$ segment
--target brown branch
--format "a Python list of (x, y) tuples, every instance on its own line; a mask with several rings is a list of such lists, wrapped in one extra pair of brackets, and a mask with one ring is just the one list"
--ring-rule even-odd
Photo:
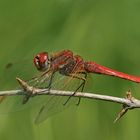
[(116, 103), (121, 104), (122, 104), (123, 108), (122, 109), (118, 115), (114, 122), (115, 122), (121, 118), (128, 110), (136, 108), (140, 108), (140, 100), (137, 99), (133, 97), (132, 96), (130, 91), (127, 92), (126, 97), (127, 98), (121, 98), (112, 96), (102, 95), (98, 93), (97, 94), (93, 93), (86, 93), (76, 92), (75, 96), (74, 94), (73, 96), (73, 91), (67, 91), (55, 90), (41, 89), (30, 86), (24, 81), (19, 78), (17, 78), (17, 80), (21, 86), (23, 88), (20, 90), (14, 90), (4, 91), (0, 91), (0, 96), (16, 96), (21, 95), (19, 96), (25, 95), (23, 96), (28, 96), (32, 97), (42, 95), (47, 95), (52, 96), (50, 95), (61, 96), (68, 96), (79, 97), (91, 99), (107, 101)]

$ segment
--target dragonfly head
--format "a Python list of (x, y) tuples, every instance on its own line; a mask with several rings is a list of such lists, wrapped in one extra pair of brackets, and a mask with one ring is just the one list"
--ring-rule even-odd
[(36, 67), (39, 71), (45, 71), (49, 69), (50, 67), (50, 60), (47, 52), (43, 52), (38, 54), (34, 57), (34, 63)]

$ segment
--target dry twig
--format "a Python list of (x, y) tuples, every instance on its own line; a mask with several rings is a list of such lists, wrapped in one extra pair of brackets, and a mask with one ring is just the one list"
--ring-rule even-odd
[[(87, 93), (75, 92), (77, 93), (73, 96), (75, 97), (79, 97), (91, 99), (107, 101), (116, 103), (121, 104), (122, 104), (122, 109), (118, 115), (114, 122), (115, 122), (121, 118), (127, 111), (136, 108), (140, 108), (140, 100), (137, 99), (133, 97), (132, 96), (130, 91), (128, 91), (126, 95), (126, 98), (122, 98), (110, 96), (98, 94), (91, 93)], [(27, 96), (31, 95), (30, 96), (32, 97), (42, 95), (47, 95), (52, 96), (50, 95), (61, 96), (71, 96), (73, 93), (73, 91), (65, 91), (55, 90), (41, 89), (30, 86), (24, 81), (19, 78), (17, 78), (17, 80), (21, 86), (23, 88), (20, 90), (14, 90), (4, 91), (0, 91), (0, 96), (24, 96), (22, 95)]]

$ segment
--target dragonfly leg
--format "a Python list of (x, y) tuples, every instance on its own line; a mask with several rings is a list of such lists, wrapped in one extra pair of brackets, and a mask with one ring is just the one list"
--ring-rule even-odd
[[(43, 92), (48, 91), (51, 89), (51, 85), (53, 80), (54, 74), (55, 73), (54, 71), (51, 75), (48, 86), (44, 88), (47, 88), (47, 90), (43, 90), (45, 91)], [(36, 96), (36, 94), (32, 95), (34, 94), (27, 94), (29, 95), (25, 95), (24, 99), (23, 97), (23, 103), (22, 101), (23, 104), (28, 103), (26, 102), (30, 99), (31, 95), (32, 97)], [(33, 77), (30, 81), (34, 80), (38, 80), (37, 77)], [(41, 78), (41, 77), (42, 76), (38, 77)], [(36, 86), (36, 85), (35, 84), (35, 86)]]
[(52, 83), (55, 73), (54, 71), (51, 75), (49, 82), (49, 84), (47, 85), (48, 86), (44, 88), (48, 89), (44, 91), (49, 91), (51, 88)]
[[(84, 73), (84, 77), (85, 81), (84, 79), (83, 81), (79, 87), (83, 87), (81, 89), (81, 92), (83, 92), (85, 85), (87, 77), (87, 73)], [(81, 100), (81, 97), (79, 97), (79, 99), (76, 105), (79, 105)], [(76, 91), (74, 94), (77, 92), (77, 88)], [(79, 88), (78, 87), (78, 89), (79, 89)]]
[(26, 82), (30, 83), (37, 80), (38, 78), (39, 77), (35, 76), (30, 79), (26, 80)]
[[(81, 92), (83, 92), (84, 89), (85, 83), (86, 82), (86, 78), (87, 78), (87, 73), (81, 73), (84, 74), (84, 77), (80, 77), (80, 76), (74, 74), (74, 75), (73, 74), (69, 76), (72, 76), (73, 78), (76, 78), (82, 80), (82, 82), (79, 86), (74, 92), (71, 96), (69, 96), (69, 97), (63, 105), (66, 105), (72, 96), (74, 96), (76, 93), (81, 88)], [(78, 102), (76, 105), (79, 105), (80, 104), (81, 98), (80, 96)], [(82, 88), (81, 87), (82, 87)]]
[(47, 87), (45, 88), (48, 88), (50, 91), (52, 83), (55, 73), (54, 71), (51, 75), (49, 83)]

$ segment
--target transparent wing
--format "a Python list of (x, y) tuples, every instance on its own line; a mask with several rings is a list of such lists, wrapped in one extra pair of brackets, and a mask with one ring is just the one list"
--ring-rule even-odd
[(68, 98), (64, 97), (56, 96), (58, 97), (54, 96), (56, 97), (52, 96), (54, 97), (49, 98), (49, 100), (45, 102), (43, 106), (42, 106), (37, 114), (36, 118), (35, 119), (35, 123), (38, 124), (42, 122), (48, 118), (49, 117), (56, 114), (57, 113), (58, 113), (69, 107), (75, 106), (76, 108), (76, 103), (77, 99), (71, 99), (65, 106), (64, 104), (67, 99)]
[[(13, 90), (20, 89), (20, 87), (17, 81), (16, 82), (16, 77), (20, 77), (22, 79), (26, 80), (30, 79), (35, 76), (38, 76), (39, 73), (38, 72), (35, 68), (32, 61), (28, 60), (29, 61), (25, 60), (24, 61), (16, 62), (12, 62), (5, 64), (2, 65), (0, 71), (0, 90)], [(0, 99), (0, 114), (5, 114), (14, 112), (22, 110), (26, 108), (32, 107), (40, 102), (42, 102), (43, 99), (40, 99), (40, 101), (31, 100), (31, 101), (24, 105), (22, 104), (23, 96), (1, 96)]]
[[(40, 122), (39, 120), (44, 120), (41, 118), (46, 118), (44, 117), (45, 115), (47, 119), (48, 116), (50, 116), (58, 112), (60, 112), (64, 109), (68, 107), (68, 105), (63, 105), (66, 100), (67, 99), (65, 97), (49, 96), (44, 95), (46, 96), (36, 96), (32, 98), (30, 98), (28, 102), (26, 104), (22, 104), (24, 96), (14, 96), (4, 97), (5, 99), (1, 102), (0, 107), (0, 114), (3, 114), (12, 113), (26, 109), (38, 108), (41, 109), (43, 105), (44, 106), (46, 107), (43, 113), (38, 113), (41, 114), (43, 115), (38, 115), (38, 120)], [(58, 73), (56, 73), (51, 87), (53, 88), (51, 89), (57, 89), (57, 90), (61, 89), (66, 90), (71, 90), (73, 89), (72, 85), (74, 84), (74, 81), (68, 84), (66, 84), (69, 79), (69, 77), (63, 76)], [(32, 82), (29, 81), (29, 84), (33, 86), (42, 87), (40, 88), (47, 87), (48, 84), (50, 79), (50, 76), (46, 77), (39, 78), (39, 80), (36, 84), (36, 80), (32, 80)], [(77, 101), (72, 101), (75, 99), (71, 100), (71, 104), (73, 103), (75, 106), (76, 102)], [(16, 89), (19, 89), (21, 87), (16, 87)], [(41, 76), (36, 76), (39, 77)]]
[[(43, 105), (37, 115), (36, 120), (35, 118), (35, 123), (37, 123), (37, 124), (43, 121), (51, 115), (61, 111), (66, 108), (73, 104), (73, 105), (77, 106), (75, 105), (77, 104), (79, 99), (77, 101), (77, 98), (73, 97), (75, 98), (70, 98), (70, 100), (67, 99), (70, 97), (62, 97), (60, 96), (58, 97), (54, 96), (56, 97), (51, 97), (49, 101), (43, 104)], [(71, 77), (64, 76), (65, 78), (65, 80), (61, 81), (56, 85), (51, 87), (53, 88), (51, 89), (62, 90), (69, 90), (75, 92), (77, 88), (82, 84), (80, 83), (84, 81), (80, 79), (81, 76), (83, 79), (83, 74), (78, 74), (78, 69), (79, 71), (78, 67), (75, 71), (75, 73), (73, 73), (74, 77)], [(77, 77), (75, 76), (80, 77), (78, 78), (73, 78), (75, 77)], [(61, 77), (63, 76), (61, 75), (60, 75)]]
[[(78, 101), (78, 98), (75, 97), (70, 99), (67, 103), (68, 104), (65, 104), (68, 98), (69, 97), (59, 96), (49, 96), (48, 100), (45, 101), (45, 102), (41, 107), (39, 112), (37, 112), (37, 115), (35, 119), (35, 123), (38, 124), (42, 122), (49, 117), (57, 113), (62, 111), (67, 108), (73, 105), (74, 106), (76, 107), (78, 105), (76, 105)], [(58, 83), (57, 82), (57, 87), (55, 87), (55, 89), (60, 90), (69, 90), (74, 91), (77, 87), (79, 83), (79, 80), (73, 79), (72, 78), (70, 79), (67, 77), (63, 77), (63, 80)], [(64, 84), (67, 83), (67, 85)], [(54, 89), (54, 87), (51, 88)], [(65, 85), (65, 89), (64, 87)]]
[[(43, 96), (36, 96), (32, 98), (30, 98), (28, 102), (26, 104), (22, 104), (23, 98), (22, 96), (12, 97), (7, 97), (1, 102), (0, 107), (0, 114), (4, 114), (11, 113), (17, 111), (19, 111), (25, 109), (36, 109), (37, 113), (36, 114), (37, 116), (35, 120), (36, 123), (39, 123), (43, 121), (50, 116), (59, 112), (72, 105), (76, 106), (75, 104), (77, 103), (78, 99), (76, 98), (71, 98), (67, 104), (65, 105), (63, 105), (66, 101), (68, 97), (54, 96), (45, 95)], [(33, 77), (39, 77), (37, 71), (34, 67), (31, 61), (26, 64), (20, 63), (20, 66), (19, 64), (14, 67), (13, 64), (8, 64), (6, 67), (6, 71), (4, 71), (1, 79), (0, 78), (0, 82), (6, 85), (8, 82), (8, 86), (5, 86), (7, 90), (8, 89), (18, 89), (18, 84), (15, 79), (16, 77), (20, 77), (22, 79), (27, 80), (32, 78)], [(75, 90), (80, 83), (81, 81), (78, 79), (68, 78), (70, 77), (59, 75), (61, 74), (56, 73), (51, 87), (52, 89), (61, 90), (68, 90), (75, 91)], [(34, 80), (31, 82), (29, 82), (29, 86), (31, 83), (31, 85), (39, 87), (47, 87), (50, 77), (48, 76), (49, 77), (45, 77), (39, 78), (38, 82), (36, 84), (36, 80)]]

